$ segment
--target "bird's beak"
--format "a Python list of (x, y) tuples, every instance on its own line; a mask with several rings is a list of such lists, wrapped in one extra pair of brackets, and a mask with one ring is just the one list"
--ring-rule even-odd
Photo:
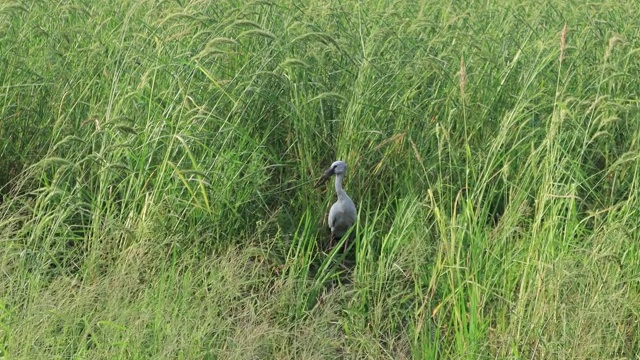
[(332, 175), (334, 175), (334, 170), (331, 168), (330, 168), (323, 173), (323, 174), (318, 180), (315, 185), (315, 188), (317, 188), (323, 185), (329, 180)]

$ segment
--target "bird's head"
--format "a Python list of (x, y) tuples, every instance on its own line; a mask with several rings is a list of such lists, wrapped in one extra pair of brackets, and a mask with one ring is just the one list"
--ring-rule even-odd
[(323, 174), (316, 184), (316, 188), (326, 183), (332, 175), (336, 175), (345, 174), (347, 170), (347, 164), (343, 161), (339, 160), (332, 163), (332, 164)]

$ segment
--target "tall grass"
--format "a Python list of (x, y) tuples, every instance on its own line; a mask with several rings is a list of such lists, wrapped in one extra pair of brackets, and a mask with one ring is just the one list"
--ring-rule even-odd
[[(202, 358), (206, 359), (283, 358), (465, 359), (474, 358), (635, 358), (640, 351), (639, 325), (640, 151), (638, 32), (639, 4), (609, 2), (578, 5), (559, 1), (506, 3), (290, 1), (124, 1), (116, 2), (13, 2), (0, 5), (0, 271), (0, 354), (7, 358)], [(359, 211), (351, 265), (340, 251), (327, 251), (326, 210), (335, 197), (331, 188), (316, 190), (311, 185), (326, 165), (339, 157), (350, 165), (346, 186)]]

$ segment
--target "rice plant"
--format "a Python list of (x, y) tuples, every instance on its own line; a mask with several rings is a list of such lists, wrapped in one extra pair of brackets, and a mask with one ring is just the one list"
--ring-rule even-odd
[[(640, 350), (639, 330), (640, 152), (638, 28), (640, 5), (633, 3), (503, 2), (499, 3), (308, 1), (65, 1), (12, 1), (0, 7), (0, 356), (15, 359), (87, 358), (216, 359), (461, 359), (636, 358)], [(328, 249), (327, 213), (334, 192), (312, 186), (323, 170), (337, 158), (350, 164), (345, 185), (359, 212), (352, 242)]]

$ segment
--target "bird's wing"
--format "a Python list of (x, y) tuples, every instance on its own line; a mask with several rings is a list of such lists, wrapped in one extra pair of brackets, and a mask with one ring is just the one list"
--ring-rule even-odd
[(347, 196), (342, 203), (343, 213), (342, 217), (343, 215), (344, 221), (348, 223), (350, 228), (356, 221), (357, 219), (357, 211), (355, 205), (351, 199)]
[(341, 236), (348, 231), (349, 228), (355, 223), (357, 214), (356, 212), (355, 205), (350, 201), (339, 201), (334, 203), (330, 210), (328, 222), (331, 229), (333, 233), (337, 236)]

